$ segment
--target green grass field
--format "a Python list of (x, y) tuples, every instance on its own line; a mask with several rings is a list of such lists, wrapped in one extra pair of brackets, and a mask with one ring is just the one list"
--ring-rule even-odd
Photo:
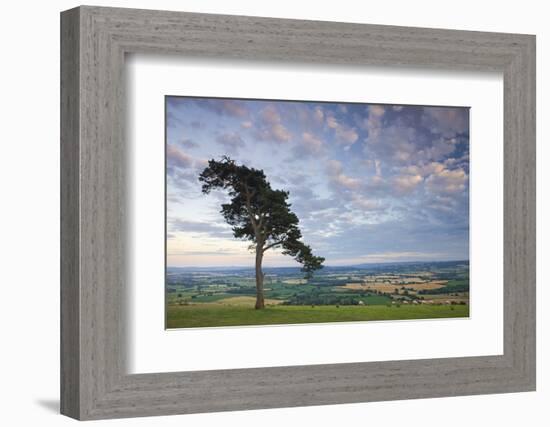
[(370, 306), (300, 306), (278, 305), (267, 306), (264, 310), (255, 310), (251, 307), (241, 306), (225, 306), (217, 304), (199, 304), (195, 305), (169, 305), (167, 312), (167, 328), (213, 327), (226, 326), (265, 325), (338, 322), (361, 321), (419, 319), (469, 317), (469, 305), (403, 305), (399, 307), (382, 305)]

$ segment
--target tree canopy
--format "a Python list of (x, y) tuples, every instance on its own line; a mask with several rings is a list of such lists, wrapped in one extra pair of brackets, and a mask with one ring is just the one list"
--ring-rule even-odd
[(224, 156), (220, 161), (210, 160), (207, 166), (200, 175), (199, 179), (202, 184), (202, 192), (207, 194), (214, 189), (221, 189), (226, 190), (231, 199), (229, 203), (222, 204), (221, 212), (227, 223), (231, 225), (234, 237), (251, 241), (256, 251), (260, 256), (268, 250), (274, 248), (281, 248), (284, 255), (289, 255), (302, 265), (302, 270), (309, 279), (315, 271), (323, 267), (323, 257), (313, 255), (311, 247), (301, 241), (302, 234), (298, 226), (299, 220), (295, 213), (290, 210), (291, 206), (288, 202), (289, 193), (282, 190), (273, 190), (263, 171), (242, 165), (237, 165), (234, 160)]

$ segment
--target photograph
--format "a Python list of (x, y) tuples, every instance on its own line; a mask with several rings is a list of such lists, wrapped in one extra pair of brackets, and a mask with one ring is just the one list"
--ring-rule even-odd
[(173, 96), (165, 96), (166, 173), (166, 241), (165, 300), (167, 329), (184, 328), (469, 317), (469, 107), (433, 106)]

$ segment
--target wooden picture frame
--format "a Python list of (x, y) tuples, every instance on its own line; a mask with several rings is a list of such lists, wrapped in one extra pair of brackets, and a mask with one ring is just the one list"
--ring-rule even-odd
[[(80, 420), (314, 405), (525, 391), (535, 390), (535, 37), (530, 35), (492, 33), (188, 13), (81, 6), (61, 13), (61, 413)], [(177, 54), (185, 56), (268, 60), (355, 65), (411, 66), (453, 70), (479, 70), (503, 72), (504, 87), (504, 355), (452, 358), (147, 374), (126, 374), (125, 280), (127, 271), (126, 252), (125, 200), (124, 59), (127, 53)]]

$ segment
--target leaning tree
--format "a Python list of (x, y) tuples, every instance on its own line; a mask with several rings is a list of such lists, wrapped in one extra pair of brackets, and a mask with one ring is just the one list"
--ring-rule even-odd
[(281, 190), (273, 190), (263, 171), (236, 164), (234, 160), (224, 156), (220, 161), (210, 160), (207, 166), (200, 175), (199, 179), (202, 183), (202, 193), (207, 194), (213, 189), (221, 189), (226, 190), (231, 198), (230, 202), (221, 205), (221, 212), (227, 223), (232, 226), (233, 234), (235, 238), (252, 241), (251, 247), (255, 252), (256, 300), (255, 309), (264, 309), (264, 298), (262, 262), (264, 254), (268, 249), (281, 248), (284, 255), (289, 255), (302, 265), (302, 270), (307, 278), (311, 278), (314, 271), (322, 268), (324, 258), (312, 254), (311, 247), (300, 241), (302, 235), (298, 227), (299, 219), (290, 209), (291, 205), (287, 201), (289, 193)]

